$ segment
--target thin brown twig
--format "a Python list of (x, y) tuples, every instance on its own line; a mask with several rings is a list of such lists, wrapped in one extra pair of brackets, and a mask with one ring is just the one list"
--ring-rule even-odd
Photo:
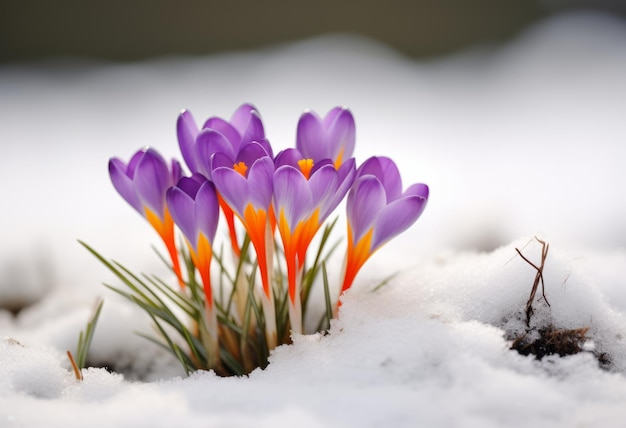
[[(521, 249), (522, 250), (523, 250), (532, 242), (533, 238), (532, 238), (528, 240)], [(514, 259), (515, 259), (515, 255), (514, 255), (503, 264), (506, 265)], [(520, 250), (516, 248), (515, 248), (518, 253), (520, 253)]]
[(532, 304), (535, 298), (539, 283), (540, 281), (542, 286), (542, 296), (547, 305), (551, 306), (545, 294), (545, 285), (543, 275), (543, 271), (549, 248), (549, 244), (536, 237), (534, 238), (542, 245), (541, 262), (539, 267), (532, 263), (528, 258), (524, 256), (518, 248), (515, 249), (522, 259), (532, 266), (537, 272), (529, 298), (526, 305), (527, 326), (530, 326), (530, 319), (533, 313)]
[(75, 376), (78, 381), (82, 381), (83, 377), (82, 373), (78, 367), (72, 354), (69, 350), (67, 350), (67, 354), (74, 372)]

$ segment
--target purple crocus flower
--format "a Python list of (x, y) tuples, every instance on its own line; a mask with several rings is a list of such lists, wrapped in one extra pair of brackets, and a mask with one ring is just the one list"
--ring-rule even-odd
[(167, 208), (165, 200), (166, 191), (178, 181), (181, 176), (181, 168), (179, 163), (173, 159), (170, 168), (165, 160), (155, 149), (146, 147), (138, 151), (133, 155), (127, 164), (118, 158), (111, 158), (109, 162), (109, 172), (111, 180), (118, 193), (150, 223), (160, 236), (166, 245), (173, 265), (173, 269), (178, 278), (179, 284), (184, 287), (174, 236), (174, 223)]
[[(184, 110), (179, 116), (177, 124), (177, 131), (180, 148), (186, 163), (192, 172), (202, 174), (212, 180), (212, 169), (211, 160), (215, 154), (220, 154), (218, 158), (225, 164), (230, 162), (230, 166), (247, 161), (251, 164), (250, 160), (265, 156), (273, 156), (271, 146), (265, 137), (263, 124), (260, 116), (255, 107), (250, 104), (242, 104), (233, 114), (229, 122), (219, 117), (212, 117), (207, 120), (200, 131), (193, 117), (189, 111)], [(238, 256), (240, 252), (234, 221), (234, 215), (231, 208), (217, 195), (228, 226), (233, 251)]]
[(281, 236), (287, 268), (291, 328), (293, 333), (302, 333), (302, 324), (299, 275), (304, 265), (306, 252), (309, 245), (322, 224), (343, 198), (354, 181), (356, 171), (354, 159), (349, 159), (337, 171), (330, 160), (321, 161), (314, 165), (311, 159), (303, 159), (301, 154), (295, 149), (288, 149), (278, 155), (276, 161), (276, 169), (273, 175), (274, 212), (276, 213), (278, 228)]
[(347, 204), (348, 232), (348, 245), (342, 293), (351, 286), (356, 275), (365, 262), (374, 252), (391, 239), (407, 229), (419, 218), (426, 206), (429, 194), (428, 186), (420, 183), (411, 185), (406, 191), (402, 192), (402, 181), (396, 165), (391, 159), (384, 157), (372, 157), (363, 163), (357, 171), (357, 178), (348, 195)]
[(316, 162), (325, 159), (332, 159), (337, 169), (347, 159), (351, 158), (354, 150), (355, 142), (355, 123), (351, 113), (346, 107), (335, 107), (327, 113), (323, 119), (311, 110), (302, 114), (299, 120), (297, 128), (296, 148), (300, 151), (305, 158), (309, 158)]
[(272, 156), (271, 146), (265, 136), (262, 120), (256, 108), (250, 104), (242, 104), (233, 114), (229, 122), (219, 117), (210, 117), (199, 130), (190, 111), (183, 110), (179, 116), (177, 123), (177, 132), (180, 148), (186, 163), (191, 171), (201, 173), (207, 177), (211, 178), (210, 159), (214, 153), (223, 153), (234, 161), (244, 146), (254, 142), (264, 149), (267, 155)]
[(272, 175), (274, 171), (274, 165), (271, 157), (265, 156), (255, 160), (250, 165), (244, 161), (233, 165), (223, 156), (216, 154), (213, 163), (215, 167), (213, 174), (214, 183), (221, 196), (243, 223), (257, 252), (257, 256), (259, 260), (259, 269), (262, 277), (265, 293), (269, 294), (271, 289), (268, 277), (266, 250), (267, 245), (266, 228), (274, 222), (273, 212), (271, 211), (272, 191)]
[[(333, 162), (328, 158), (315, 163), (311, 159), (307, 159), (296, 149), (286, 149), (277, 156), (275, 161), (274, 186), (274, 211), (279, 217), (281, 209), (285, 211), (287, 223), (292, 231), (298, 224), (306, 219), (310, 222), (309, 232), (314, 235), (301, 235), (298, 254), (300, 268), (304, 262), (304, 257), (308, 245), (319, 228), (341, 201), (352, 185), (356, 176), (355, 160), (351, 158), (344, 162), (339, 169), (335, 169)], [(312, 214), (315, 214), (316, 223), (312, 221)]]
[(202, 278), (208, 305), (213, 308), (210, 277), (210, 266), (212, 255), (212, 245), (218, 224), (219, 210), (215, 188), (213, 184), (200, 174), (194, 174), (190, 177), (182, 177), (176, 185), (167, 191), (166, 198), (168, 208), (175, 223), (180, 229), (188, 242), (192, 259)]
[(210, 273), (212, 254), (212, 246), (216, 231), (219, 217), (219, 209), (214, 185), (200, 174), (194, 174), (190, 177), (182, 177), (176, 185), (168, 190), (166, 197), (168, 207), (174, 220), (186, 238), (192, 260), (201, 277), (205, 296), (205, 317), (206, 329), (200, 329), (200, 338), (208, 349), (209, 368), (219, 366), (218, 322), (213, 298)]
[(250, 164), (246, 158), (234, 165), (228, 159), (225, 155), (218, 153), (213, 156), (212, 163), (214, 168), (212, 175), (217, 191), (238, 217), (244, 226), (256, 251), (259, 270), (263, 287), (262, 302), (264, 308), (266, 327), (266, 336), (270, 350), (277, 345), (275, 311), (271, 280), (273, 257), (273, 234), (275, 219), (271, 204), (273, 191), (272, 180), (274, 169), (274, 161), (266, 155), (256, 159), (250, 158)]

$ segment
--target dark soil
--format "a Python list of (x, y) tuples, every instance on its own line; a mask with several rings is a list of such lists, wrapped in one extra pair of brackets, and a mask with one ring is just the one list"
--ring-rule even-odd
[(510, 349), (516, 350), (523, 355), (533, 355), (540, 360), (544, 357), (550, 355), (555, 355), (564, 356), (576, 354), (584, 350), (583, 346), (587, 339), (586, 334), (589, 328), (569, 329), (559, 329), (549, 326), (538, 331), (540, 337), (534, 340), (529, 340), (527, 334), (515, 339)]

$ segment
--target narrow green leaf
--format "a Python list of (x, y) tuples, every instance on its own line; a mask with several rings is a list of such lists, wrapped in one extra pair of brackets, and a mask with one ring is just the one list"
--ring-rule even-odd
[(376, 292), (386, 285), (394, 278), (400, 273), (398, 272), (396, 272), (387, 277), (376, 286), (373, 288), (372, 292)]
[(325, 302), (325, 308), (326, 310), (318, 326), (317, 331), (322, 331), (327, 330), (330, 326), (330, 322), (333, 315), (333, 311), (331, 301), (327, 272), (325, 263), (322, 263), (322, 270), (324, 290)]
[(245, 371), (241, 364), (225, 349), (222, 347), (220, 350), (220, 358), (222, 361), (230, 370), (234, 375), (240, 376), (245, 374)]
[(85, 331), (81, 331), (79, 335), (75, 361), (78, 368), (81, 369), (85, 368), (88, 353), (92, 342), (96, 327), (104, 301), (100, 299), (97, 304), (96, 308), (92, 314), (87, 324)]

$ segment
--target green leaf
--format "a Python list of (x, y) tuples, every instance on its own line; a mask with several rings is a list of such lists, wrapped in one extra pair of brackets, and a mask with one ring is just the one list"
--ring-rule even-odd
[(325, 304), (325, 313), (319, 323), (316, 331), (322, 331), (327, 330), (330, 326), (330, 322), (333, 316), (333, 310), (330, 295), (327, 272), (325, 263), (322, 263), (323, 282), (324, 286)]
[(97, 303), (96, 307), (87, 324), (85, 332), (81, 331), (79, 335), (78, 344), (76, 352), (76, 357), (75, 361), (78, 368), (81, 369), (85, 368), (88, 353), (92, 342), (96, 327), (102, 308), (104, 302), (101, 298)]

